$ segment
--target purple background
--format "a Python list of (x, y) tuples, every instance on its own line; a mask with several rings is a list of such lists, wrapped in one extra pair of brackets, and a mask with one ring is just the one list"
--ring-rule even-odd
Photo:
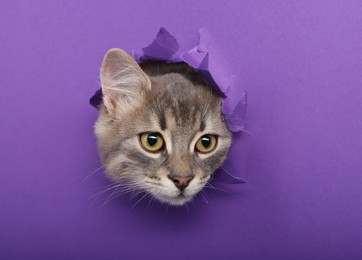
[[(18, 1), (2, 0), (0, 11), (0, 73), (1, 77), (0, 114), (0, 259), (142, 259), (334, 259), (362, 259), (362, 1), (288, 1), (284, 0), (266, 1), (131, 1)], [(171, 209), (156, 204), (147, 207), (147, 200), (132, 208), (137, 200), (124, 196), (102, 205), (106, 198), (90, 199), (97, 192), (96, 188), (108, 184), (100, 170), (83, 182), (81, 181), (100, 166), (92, 127), (98, 112), (88, 104), (88, 99), (99, 86), (98, 71), (103, 56), (110, 47), (120, 47), (128, 51), (141, 48), (152, 40), (160, 25), (164, 26), (179, 39), (185, 49), (195, 46), (198, 28), (207, 26), (221, 47), (233, 73), (238, 75), (240, 86), (248, 90), (249, 100), (247, 118), (252, 136), (242, 135), (233, 148), (226, 166), (229, 171), (245, 179), (248, 184), (232, 186), (220, 186), (233, 194), (208, 190), (209, 204), (200, 199), (186, 208)]]

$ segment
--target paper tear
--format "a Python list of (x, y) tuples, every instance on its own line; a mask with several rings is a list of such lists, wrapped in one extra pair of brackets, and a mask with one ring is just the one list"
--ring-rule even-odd
[[(183, 61), (195, 69), (214, 90), (223, 98), (222, 105), (222, 109), (225, 121), (231, 131), (236, 133), (245, 129), (244, 119), (247, 105), (246, 92), (244, 91), (240, 92), (240, 89), (236, 87), (235, 75), (229, 75), (225, 72), (220, 53), (215, 44), (210, 34), (206, 28), (199, 29), (199, 44), (190, 50), (183, 52), (179, 51), (180, 45), (174, 36), (168, 32), (165, 28), (161, 27), (154, 40), (150, 44), (138, 51), (132, 51), (133, 58), (139, 63), (146, 60), (155, 60), (173, 63)], [(91, 104), (97, 108), (102, 99), (92, 97)], [(101, 93), (97, 92), (99, 97)]]
[(171, 58), (178, 50), (180, 46), (178, 42), (175, 37), (168, 32), (165, 28), (161, 27), (155, 38), (152, 43), (142, 49), (142, 54), (139, 58), (139, 60), (135, 60), (138, 62), (146, 60), (154, 60), (169, 61), (173, 61), (175, 60)]
[[(222, 98), (222, 110), (224, 120), (230, 131), (235, 132), (245, 131), (245, 123), (244, 119), (247, 106), (247, 95), (245, 91), (241, 91), (236, 85), (235, 75), (229, 75), (225, 70), (221, 53), (214, 42), (207, 28), (200, 29), (199, 34), (199, 42), (197, 46), (187, 51), (179, 51), (180, 45), (176, 38), (165, 29), (161, 27), (155, 38), (150, 44), (138, 51), (132, 51), (132, 57), (139, 63), (148, 60), (154, 60), (172, 63), (183, 61), (196, 70), (204, 79)], [(232, 175), (226, 171), (221, 171), (224, 173), (215, 175), (215, 180), (226, 183), (232, 184), (245, 183), (241, 179)], [(98, 108), (102, 101), (102, 91), (98, 90), (89, 101), (91, 105)]]

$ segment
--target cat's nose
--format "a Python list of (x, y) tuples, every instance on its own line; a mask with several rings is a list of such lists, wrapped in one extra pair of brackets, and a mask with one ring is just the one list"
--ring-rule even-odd
[(187, 176), (172, 176), (168, 175), (168, 178), (173, 181), (175, 185), (178, 189), (182, 191), (183, 190), (188, 186), (190, 182), (194, 177), (193, 175)]

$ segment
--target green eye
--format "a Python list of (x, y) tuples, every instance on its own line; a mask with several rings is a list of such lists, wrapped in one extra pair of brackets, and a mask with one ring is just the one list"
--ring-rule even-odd
[(200, 152), (201, 153), (206, 153), (210, 152), (216, 147), (217, 143), (217, 136), (207, 134), (209, 135), (203, 135), (197, 142), (195, 146), (196, 151)]
[(144, 133), (140, 135), (140, 141), (142, 145), (147, 151), (152, 152), (156, 152), (160, 151), (163, 147), (164, 145), (164, 141), (162, 135), (158, 133)]

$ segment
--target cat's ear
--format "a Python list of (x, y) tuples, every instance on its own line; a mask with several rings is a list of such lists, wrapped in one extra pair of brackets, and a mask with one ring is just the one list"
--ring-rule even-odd
[(145, 90), (151, 88), (151, 84), (149, 79), (134, 59), (123, 50), (115, 48), (116, 49), (110, 49), (105, 56), (101, 66), (100, 77), (102, 87), (103, 99), (104, 104), (110, 113), (114, 113), (118, 110), (126, 110), (133, 106), (140, 101)]

